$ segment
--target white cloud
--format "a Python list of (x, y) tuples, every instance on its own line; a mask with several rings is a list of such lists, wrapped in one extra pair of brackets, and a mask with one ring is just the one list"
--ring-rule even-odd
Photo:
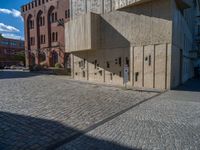
[(10, 9), (6, 9), (0, 8), (0, 14), (3, 13), (4, 14), (8, 14), (13, 16), (14, 17), (19, 18), (23, 20), (22, 15), (21, 17), (21, 12), (15, 9), (11, 9), (10, 11)]
[(24, 36), (23, 38), (22, 36), (10, 33), (3, 33), (2, 36), (6, 38), (17, 39), (19, 39), (24, 40)]
[(4, 23), (0, 23), (0, 32), (20, 32), (20, 30), (14, 27), (9, 25), (5, 25)]

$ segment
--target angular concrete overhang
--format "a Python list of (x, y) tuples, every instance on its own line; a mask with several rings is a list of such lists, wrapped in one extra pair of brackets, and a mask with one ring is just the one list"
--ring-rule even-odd
[(179, 9), (183, 10), (191, 7), (192, 5), (192, 1), (190, 0), (175, 0), (177, 5), (179, 8)]
[(93, 50), (98, 48), (100, 44), (100, 15), (99, 15), (92, 13), (87, 13), (71, 20), (65, 24), (65, 51), (68, 52), (73, 52), (89, 50)]

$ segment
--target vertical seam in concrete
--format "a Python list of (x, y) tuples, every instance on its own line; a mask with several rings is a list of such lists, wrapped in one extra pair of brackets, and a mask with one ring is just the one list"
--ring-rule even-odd
[(165, 89), (167, 89), (167, 74), (168, 66), (167, 68), (168, 63), (167, 65), (168, 61), (168, 44), (166, 42), (166, 54), (165, 67)]
[(110, 0), (111, 5), (110, 6), (110, 11), (112, 11), (112, 6), (113, 8), (112, 4), (113, 6), (113, 2), (114, 1)]
[(135, 83), (134, 74), (134, 47), (132, 47), (132, 73), (131, 71), (132, 77), (132, 85), (133, 87)]
[(72, 66), (72, 67), (73, 68), (72, 75), (74, 79), (74, 72), (75, 74), (74, 69), (74, 55), (72, 54), (71, 53), (73, 65)]
[(88, 11), (87, 4), (87, 0), (85, 0), (85, 10), (86, 14)]
[(102, 0), (102, 14), (104, 14), (104, 0)]
[[(87, 63), (87, 80), (89, 80), (89, 65), (88, 61), (86, 61)], [(88, 51), (87, 53), (87, 59), (88, 57)]]
[(154, 43), (154, 55), (153, 60), (154, 58), (153, 65), (153, 88), (155, 88), (155, 62), (156, 56), (155, 58), (156, 54), (155, 56), (156, 50), (156, 45)]
[(144, 88), (144, 52), (145, 46), (143, 46), (143, 54), (142, 67), (142, 85)]
[[(104, 66), (105, 64), (103, 71), (104, 69), (104, 84), (106, 81), (106, 68), (105, 70), (106, 66), (106, 61), (104, 59)], [(104, 51), (103, 55), (104, 54), (104, 58), (106, 58), (105, 54), (106, 55)]]

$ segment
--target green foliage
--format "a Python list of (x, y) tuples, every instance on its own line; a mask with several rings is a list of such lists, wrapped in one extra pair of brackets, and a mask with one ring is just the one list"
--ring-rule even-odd
[(34, 70), (32, 71), (42, 71), (44, 68), (40, 65), (36, 65), (35, 66), (34, 65), (32, 69)]
[(14, 59), (22, 61), (25, 61), (25, 57), (24, 53), (19, 53), (15, 55), (14, 58)]
[(3, 38), (2, 34), (0, 34), (0, 39)]
[(58, 63), (56, 63), (55, 66), (55, 68), (59, 68), (57, 69), (62, 68), (62, 64)]

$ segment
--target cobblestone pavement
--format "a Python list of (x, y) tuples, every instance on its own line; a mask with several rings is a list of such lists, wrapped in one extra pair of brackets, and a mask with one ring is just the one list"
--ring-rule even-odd
[[(181, 87), (180, 90), (172, 91), (167, 92), (130, 110), (123, 114), (104, 124), (82, 136), (74, 140), (59, 148), (59, 150), (101, 150), (135, 149), (139, 149), (172, 150), (200, 150), (200, 85), (200, 81), (193, 80), (189, 82), (184, 86)], [(193, 87), (196, 86), (196, 89)]]
[[(126, 90), (126, 91), (119, 88), (82, 83), (70, 80), (65, 77), (52, 76), (21, 72), (0, 72), (0, 150), (8, 150), (15, 149), (24, 150), (50, 149), (67, 140), (70, 141), (70, 137), (80, 134), (81, 135), (83, 131), (90, 131), (94, 127), (100, 125), (98, 123), (114, 115), (118, 114), (123, 110), (128, 108), (136, 104), (157, 94), (159, 94), (154, 92), (143, 92)], [(138, 117), (145, 120), (146, 119), (145, 114), (154, 112), (149, 108), (157, 106), (160, 104), (151, 106), (146, 110), (141, 110), (141, 115), (138, 110), (138, 109), (125, 114), (112, 121), (107, 123), (94, 131), (97, 131), (96, 136), (101, 135), (104, 137), (111, 137), (122, 142), (122, 144), (124, 139), (123, 136), (130, 133), (130, 139), (124, 142), (129, 142), (133, 139), (131, 136), (134, 132), (139, 132), (143, 129), (148, 130), (147, 126), (145, 126), (145, 122), (141, 127), (142, 122), (137, 119)], [(195, 110), (193, 113), (198, 114), (196, 111), (198, 106), (195, 102), (194, 106), (188, 106), (190, 109), (187, 109), (185, 113), (191, 109)], [(68, 150), (72, 146), (74, 147), (75, 142), (69, 145)], [(129, 117), (133, 118), (131, 121), (125, 122)], [(179, 113), (176, 115), (184, 115), (184, 113), (179, 114)], [(159, 126), (159, 122), (154, 125)], [(104, 133), (103, 128), (107, 128)], [(94, 134), (93, 130), (90, 134)], [(193, 135), (192, 131), (189, 135)], [(86, 147), (89, 145), (86, 142)], [(135, 125), (138, 129), (136, 131)], [(127, 131), (123, 133), (126, 128)], [(151, 115), (147, 115), (149, 118)], [(159, 119), (156, 116), (155, 119)], [(136, 120), (136, 124), (133, 122)]]

